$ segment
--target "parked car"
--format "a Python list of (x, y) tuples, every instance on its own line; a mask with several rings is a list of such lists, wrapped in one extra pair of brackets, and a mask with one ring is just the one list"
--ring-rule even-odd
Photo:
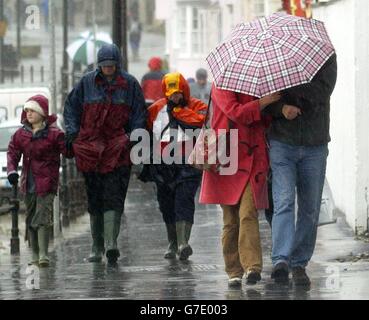
[[(0, 87), (0, 124), (5, 121), (16, 119), (20, 119), (21, 111), (22, 113), (24, 103), (31, 97), (37, 94), (41, 94), (45, 96), (50, 100), (51, 95), (48, 87), (18, 87), (4, 88)], [(49, 110), (52, 110), (51, 106)]]
[[(8, 181), (7, 176), (7, 151), (9, 142), (13, 134), (22, 126), (19, 120), (13, 120), (0, 123), (0, 170), (1, 168), (0, 175), (0, 195), (5, 196), (10, 194), (11, 186)], [(19, 175), (21, 174), (22, 166), (21, 168), (21, 161), (18, 170)]]

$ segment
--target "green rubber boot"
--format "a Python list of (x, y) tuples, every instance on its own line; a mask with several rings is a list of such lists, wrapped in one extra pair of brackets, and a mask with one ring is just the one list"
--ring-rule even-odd
[(101, 262), (105, 251), (104, 244), (104, 219), (103, 215), (99, 214), (91, 215), (90, 213), (90, 222), (92, 241), (93, 241), (90, 255), (88, 259), (88, 261), (92, 263), (96, 263)]
[(176, 223), (177, 238), (178, 250), (178, 255), (180, 260), (187, 260), (189, 256), (191, 256), (193, 253), (191, 246), (188, 243), (190, 236), (191, 232), (192, 224), (189, 223), (185, 221), (180, 221)]
[(166, 224), (167, 234), (169, 245), (167, 250), (165, 253), (164, 258), (167, 259), (174, 259), (176, 258), (176, 254), (178, 250), (177, 242), (177, 238), (176, 225), (174, 224)]
[(38, 230), (38, 235), (39, 255), (39, 266), (42, 267), (48, 267), (49, 265), (48, 249), (49, 241), (49, 228), (45, 226), (41, 226)]
[(193, 224), (189, 222), (186, 221), (185, 224), (185, 235), (187, 243), (189, 242), (191, 234)]
[(29, 265), (37, 265), (38, 267), (39, 261), (39, 254), (38, 235), (38, 231), (33, 229), (34, 228), (28, 228), (29, 239), (30, 241), (32, 253), (32, 259)]
[(114, 211), (108, 211), (104, 213), (104, 235), (106, 252), (106, 256), (109, 264), (116, 264), (117, 260), (120, 255), (117, 245), (117, 239), (119, 235), (121, 218), (121, 214)]

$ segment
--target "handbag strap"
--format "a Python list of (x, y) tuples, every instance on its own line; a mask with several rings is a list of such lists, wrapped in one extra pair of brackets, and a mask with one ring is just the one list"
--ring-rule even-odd
[[(212, 97), (211, 93), (213, 92), (210, 92), (210, 98), (209, 96), (208, 106), (207, 110), (203, 127), (205, 129), (210, 129), (210, 126), (208, 126), (208, 122), (209, 118), (211, 105), (212, 101)], [(233, 123), (228, 117), (228, 131), (232, 129), (233, 127)]]
[(208, 127), (208, 122), (210, 113), (210, 109), (212, 100), (212, 92), (210, 92), (209, 100), (208, 102), (208, 106), (206, 114), (203, 128), (208, 129), (211, 127), (209, 125)]

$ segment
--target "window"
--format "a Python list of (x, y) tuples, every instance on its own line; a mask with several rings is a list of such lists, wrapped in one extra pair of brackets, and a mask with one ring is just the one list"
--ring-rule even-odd
[(23, 109), (23, 105), (18, 105), (20, 106), (16, 106), (15, 111), (15, 118), (20, 119)]
[(197, 7), (184, 6), (179, 8), (178, 13), (178, 27), (180, 40), (179, 41), (180, 48), (182, 56), (191, 56), (196, 55), (203, 54), (205, 50), (205, 43), (206, 39), (205, 30), (206, 17), (203, 10), (202, 10)]
[(193, 8), (192, 11), (192, 38), (191, 36), (192, 42), (192, 53), (195, 54), (199, 53), (200, 51), (200, 46), (199, 19), (199, 13), (197, 8)]
[(264, 17), (265, 15), (265, 11), (266, 7), (265, 4), (265, 0), (254, 0), (254, 7), (255, 17), (259, 18), (260, 17)]
[(2, 106), (0, 106), (0, 123), (1, 123), (7, 120), (8, 118), (8, 111), (6, 107)]
[(179, 36), (179, 41), (180, 48), (182, 52), (187, 52), (187, 47), (188, 49), (187, 42), (187, 12), (186, 7), (182, 7), (179, 9), (178, 16), (179, 14), (178, 20), (179, 26), (178, 24)]

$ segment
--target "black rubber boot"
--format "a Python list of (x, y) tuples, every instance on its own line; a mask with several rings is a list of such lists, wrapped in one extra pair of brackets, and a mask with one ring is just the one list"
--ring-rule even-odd
[(188, 222), (184, 221), (181, 221), (176, 223), (177, 240), (178, 248), (178, 255), (180, 260), (187, 260), (189, 256), (193, 255), (193, 251), (191, 247), (188, 243), (190, 237), (192, 226), (192, 224)]
[(119, 235), (121, 218), (121, 214), (114, 211), (108, 211), (104, 213), (104, 235), (106, 252), (106, 256), (109, 264), (116, 264), (119, 257), (120, 253), (117, 246), (117, 239)]
[(39, 254), (38, 235), (38, 231), (33, 229), (34, 228), (28, 228), (29, 239), (30, 241), (32, 253), (32, 259), (29, 263), (29, 265), (37, 265), (38, 267), (39, 261)]
[(45, 226), (42, 226), (38, 228), (38, 235), (39, 255), (39, 265), (41, 268), (44, 267), (48, 267), (49, 265), (48, 249), (49, 241), (49, 228)]
[(178, 250), (177, 242), (177, 238), (176, 225), (174, 224), (166, 224), (167, 234), (169, 244), (168, 247), (167, 251), (165, 253), (164, 258), (167, 259), (174, 259), (176, 258), (176, 254)]
[(101, 214), (97, 214), (93, 215), (90, 214), (90, 223), (92, 240), (93, 242), (90, 257), (89, 255), (88, 261), (92, 263), (96, 263), (101, 262), (105, 251), (104, 244), (104, 219), (102, 215)]

